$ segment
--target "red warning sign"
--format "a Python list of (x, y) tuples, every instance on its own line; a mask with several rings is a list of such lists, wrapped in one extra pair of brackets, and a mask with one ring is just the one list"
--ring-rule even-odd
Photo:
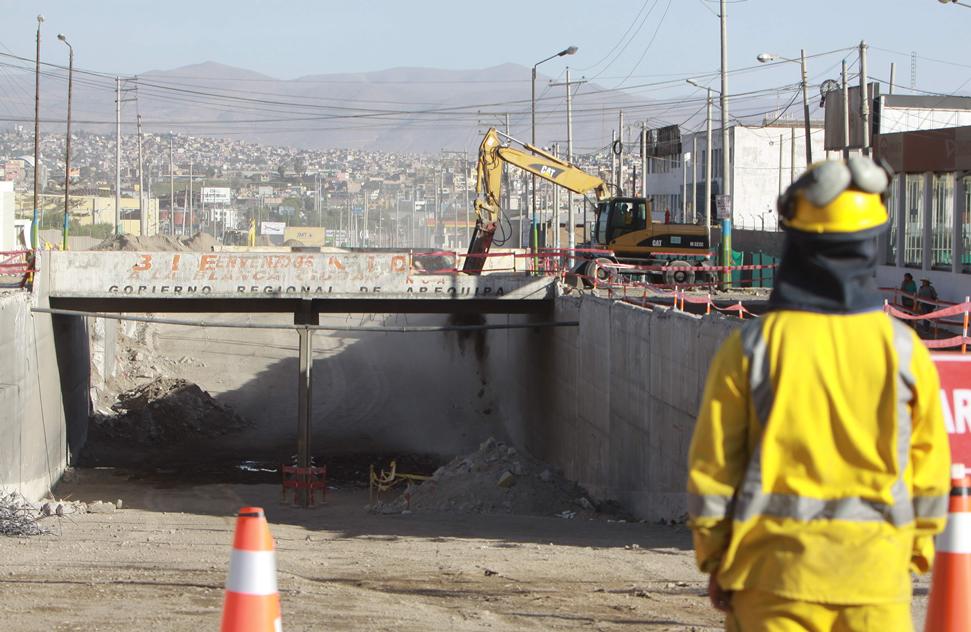
[(962, 463), (971, 468), (971, 354), (938, 353), (932, 355), (940, 376), (941, 386), (940, 394), (944, 420), (949, 436), (953, 463)]

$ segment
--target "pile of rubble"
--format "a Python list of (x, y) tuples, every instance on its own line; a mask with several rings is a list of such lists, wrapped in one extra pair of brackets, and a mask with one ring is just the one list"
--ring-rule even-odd
[(564, 478), (548, 466), (511, 446), (490, 438), (481, 444), (477, 451), (464, 457), (459, 457), (435, 471), (430, 479), (414, 486), (410, 485), (398, 498), (386, 503), (379, 502), (368, 508), (377, 513), (398, 513), (404, 511), (443, 511), (463, 513), (500, 513), (555, 516), (569, 518), (596, 513), (597, 508), (580, 486)]
[(195, 438), (219, 436), (246, 428), (247, 422), (229, 407), (217, 401), (208, 393), (195, 384), (181, 378), (159, 377), (147, 383), (120, 393), (111, 408), (111, 413), (99, 412), (92, 417), (89, 432), (96, 439), (155, 446), (179, 444)]
[(39, 509), (29, 502), (17, 492), (5, 493), (0, 492), (0, 535), (21, 537), (38, 535), (49, 533), (49, 529), (42, 527), (39, 521), (43, 515)]
[(93, 250), (106, 251), (112, 251), (173, 252), (211, 252), (218, 242), (214, 237), (206, 233), (198, 233), (190, 237), (182, 236), (158, 235), (142, 237), (129, 234), (125, 234), (109, 237), (93, 248)]

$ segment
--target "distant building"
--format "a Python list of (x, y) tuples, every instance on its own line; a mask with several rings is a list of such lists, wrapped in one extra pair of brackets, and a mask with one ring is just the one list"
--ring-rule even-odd
[(905, 272), (911, 272), (917, 278), (926, 277), (932, 281), (943, 299), (962, 302), (971, 292), (971, 176), (966, 175), (971, 171), (971, 126), (930, 130), (926, 129), (890, 134), (882, 134), (877, 138), (876, 155), (887, 161), (895, 173), (888, 199), (890, 228), (880, 243), (880, 266), (877, 279), (882, 286), (897, 287)]
[[(880, 241), (878, 283), (885, 287), (899, 287), (904, 273), (910, 272), (917, 278), (929, 278), (937, 288), (940, 298), (961, 302), (971, 291), (971, 179), (966, 174), (971, 173), (971, 97), (951, 97), (904, 95), (882, 95), (878, 84), (869, 84), (870, 130), (874, 156), (886, 160), (895, 173), (888, 196), (890, 228)], [(841, 151), (845, 143), (841, 93), (836, 91), (826, 96), (826, 147)], [(863, 127), (860, 109), (860, 89), (856, 86), (849, 94), (849, 148), (853, 153), (863, 147)]]
[[(734, 223), (739, 227), (762, 229), (776, 223), (775, 206), (777, 197), (806, 167), (804, 126), (802, 122), (784, 121), (762, 126), (736, 125), (729, 128), (729, 163)], [(647, 158), (647, 172), (644, 180), (646, 196), (652, 202), (654, 221), (664, 221), (666, 212), (670, 213), (671, 221), (704, 223), (705, 207), (705, 174), (708, 151), (706, 133), (702, 131), (657, 142)], [(721, 129), (715, 129), (712, 135), (712, 196), (720, 195), (724, 190)], [(823, 124), (815, 121), (811, 123), (813, 160), (821, 160), (827, 156), (823, 148)], [(714, 198), (711, 204), (712, 222), (717, 221)], [(641, 191), (628, 192), (639, 195)]]

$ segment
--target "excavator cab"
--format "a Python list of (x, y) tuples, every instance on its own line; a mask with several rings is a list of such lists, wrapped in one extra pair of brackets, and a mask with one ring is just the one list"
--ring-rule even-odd
[(621, 197), (604, 200), (598, 203), (596, 213), (595, 240), (596, 244), (607, 245), (624, 234), (645, 230), (650, 222), (650, 203), (644, 198)]

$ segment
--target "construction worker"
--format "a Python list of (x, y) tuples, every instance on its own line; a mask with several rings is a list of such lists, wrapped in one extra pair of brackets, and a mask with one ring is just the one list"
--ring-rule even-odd
[(915, 282), (911, 273), (905, 273), (900, 288), (902, 296), (901, 301), (901, 305), (908, 310), (912, 310), (914, 306), (914, 300), (912, 297), (917, 293), (917, 287)]
[(726, 630), (752, 631), (911, 630), (911, 572), (926, 573), (933, 560), (933, 536), (944, 528), (949, 487), (949, 447), (939, 403), (939, 379), (926, 349), (913, 330), (882, 312), (883, 299), (872, 276), (877, 264), (877, 237), (885, 230), (888, 214), (881, 197), (888, 185), (888, 173), (866, 157), (816, 163), (779, 198), (778, 209), (787, 240), (767, 313), (729, 336), (711, 364), (689, 455), (689, 516), (700, 570), (710, 575), (709, 595), (714, 606), (726, 612)]

